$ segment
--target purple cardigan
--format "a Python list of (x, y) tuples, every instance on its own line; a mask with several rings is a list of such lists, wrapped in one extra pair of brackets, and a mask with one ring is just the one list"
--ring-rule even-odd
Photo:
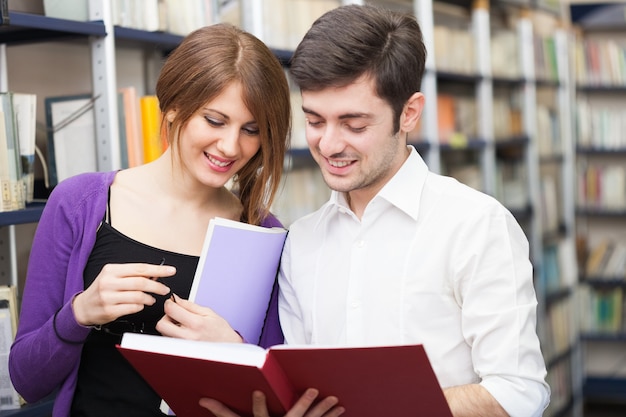
[[(83, 271), (95, 242), (97, 228), (105, 213), (109, 185), (113, 182), (116, 171), (83, 174), (67, 179), (56, 186), (44, 209), (36, 231), (31, 250), (16, 339), (10, 350), (9, 367), (11, 379), (16, 389), (27, 402), (36, 402), (58, 390), (53, 410), (53, 417), (69, 416), (73, 395), (75, 389), (82, 347), (90, 329), (77, 323), (74, 317), (71, 302), (74, 296), (84, 290)], [(265, 330), (260, 344), (265, 347), (284, 342), (278, 321), (277, 296), (273, 295)], [(266, 227), (280, 226), (280, 222), (273, 215), (261, 224)], [(56, 325), (58, 333), (65, 339), (78, 342), (74, 344), (65, 343), (58, 338), (53, 327), (53, 316), (57, 313)]]

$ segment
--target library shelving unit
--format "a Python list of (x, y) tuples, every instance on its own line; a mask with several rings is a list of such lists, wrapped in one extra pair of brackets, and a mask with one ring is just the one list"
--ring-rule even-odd
[[(9, 10), (2, 17), (0, 28), (0, 91), (10, 91), (11, 83), (8, 79), (7, 66), (7, 48), (19, 48), (24, 45), (52, 42), (65, 42), (75, 44), (87, 44), (91, 58), (91, 93), (95, 99), (94, 106), (97, 146), (97, 170), (112, 170), (120, 168), (120, 153), (118, 136), (115, 51), (115, 40), (147, 47), (165, 52), (174, 48), (181, 41), (182, 36), (159, 32), (149, 32), (112, 26), (110, 2), (105, 0), (90, 1), (89, 21), (78, 21)], [(16, 211), (0, 212), (0, 284), (16, 286), (19, 299), (18, 264), (16, 250), (17, 226), (25, 224), (38, 222), (44, 207), (45, 202), (36, 202), (27, 205), (26, 209)], [(46, 416), (51, 414), (52, 406), (52, 398), (37, 404), (29, 404), (19, 409), (0, 410), (0, 416)], [(44, 60), (39, 65), (46, 66)]]
[(584, 375), (583, 396), (589, 404), (601, 402), (626, 405), (626, 322), (624, 296), (626, 289), (626, 153), (626, 138), (621, 124), (624, 118), (624, 100), (626, 96), (626, 71), (613, 57), (626, 52), (626, 3), (584, 3), (572, 2), (569, 7), (571, 21), (576, 28), (576, 39), (572, 44), (573, 66), (576, 82), (575, 93), (577, 176), (576, 223), (579, 240), (581, 337)]
[(516, 217), (529, 237), (538, 301), (538, 328), (548, 368), (548, 381), (553, 389), (552, 402), (545, 416), (581, 415), (580, 349), (575, 309), (577, 275), (575, 253), (573, 189), (573, 151), (568, 49), (569, 32), (560, 25), (559, 7), (549, 2), (510, 0), (382, 1), (346, 2), (375, 4), (415, 14), (421, 26), (428, 55), (421, 89), (427, 98), (419, 130), (409, 137), (432, 171), (456, 177), (461, 181), (499, 199)]

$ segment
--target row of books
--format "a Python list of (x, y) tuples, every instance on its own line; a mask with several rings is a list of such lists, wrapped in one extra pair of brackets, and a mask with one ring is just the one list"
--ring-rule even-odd
[(493, 77), (498, 77), (516, 79), (521, 76), (521, 67), (519, 63), (519, 38), (516, 32), (510, 29), (501, 29), (497, 30), (492, 30), (490, 43), (491, 65), (491, 69)]
[(468, 139), (476, 138), (478, 126), (478, 117), (476, 99), (472, 96), (455, 95), (443, 93), (438, 93), (437, 99), (438, 135), (439, 142), (444, 144), (461, 145), (467, 143)]
[(112, 0), (112, 17), (114, 25), (148, 31), (163, 31), (183, 36), (200, 27), (212, 24), (217, 13), (213, 8), (213, 0)]
[(541, 208), (541, 229), (544, 234), (553, 234), (558, 232), (561, 221), (561, 208), (562, 201), (559, 197), (559, 191), (561, 188), (558, 177), (547, 173), (540, 176), (540, 199), (539, 203)]
[[(113, 25), (147, 31), (162, 31), (184, 36), (197, 28), (219, 22), (227, 22), (242, 27), (245, 19), (242, 0), (112, 0), (111, 5)], [(341, 5), (341, 0), (266, 0), (262, 2), (263, 26), (261, 37), (271, 47), (291, 50), (295, 48), (315, 19), (327, 11)], [(88, 20), (87, 2), (80, 0), (78, 5), (70, 1), (49, 1), (44, 11), (47, 16), (78, 20)], [(256, 15), (249, 18), (255, 19)]]
[(571, 54), (574, 58), (574, 72), (576, 82), (580, 85), (621, 86), (626, 86), (626, 43), (622, 40), (613, 37), (599, 38), (594, 38), (586, 37), (584, 38), (577, 38), (573, 44)]
[[(451, 144), (466, 143), (468, 139), (476, 138), (478, 134), (479, 111), (475, 97), (444, 92), (440, 92), (437, 96), (438, 127), (439, 141), (445, 144)], [(501, 94), (494, 95), (493, 102), (493, 133), (495, 141), (502, 141), (523, 135), (521, 104), (520, 106), (518, 94), (514, 93), (506, 96)], [(552, 101), (537, 102), (536, 123), (536, 133), (539, 155), (544, 156), (557, 154), (561, 153), (561, 147), (558, 114)]]
[(545, 327), (545, 338), (542, 345), (542, 352), (547, 363), (549, 363), (561, 355), (565, 353), (571, 348), (575, 341), (574, 327), (576, 323), (572, 323), (572, 319), (574, 311), (572, 303), (572, 298), (565, 298), (549, 306), (547, 312), (547, 319), (542, 323)]
[(530, 200), (528, 186), (528, 170), (526, 165), (523, 160), (511, 161), (502, 161), (498, 160), (496, 166), (495, 197), (508, 208), (521, 210), (528, 206)]
[(558, 80), (558, 69), (556, 48), (555, 39), (553, 36), (548, 36), (537, 34), (535, 34), (533, 38), (534, 43), (535, 63), (535, 79), (540, 80), (545, 80), (554, 81)]
[(512, 94), (503, 95), (494, 95), (493, 100), (493, 130), (495, 141), (504, 140), (513, 137), (522, 135), (523, 130), (522, 123), (522, 116), (521, 105), (518, 94)]
[(165, 138), (161, 137), (161, 114), (158, 99), (155, 95), (146, 95), (138, 96), (135, 87), (130, 86), (119, 89), (118, 94), (118, 107), (120, 136), (121, 164), (122, 168), (133, 167), (155, 160), (166, 150), (168, 145)]
[(569, 238), (565, 238), (553, 243), (547, 243), (542, 249), (542, 261), (539, 269), (538, 284), (547, 296), (555, 294), (564, 289), (573, 287), (577, 281), (576, 258), (576, 248), (573, 240)]
[(621, 211), (626, 209), (626, 168), (623, 164), (613, 163), (591, 163), (579, 162), (577, 170), (577, 204), (578, 208)]
[[(234, 11), (238, 15), (234, 20), (239, 20), (238, 13), (239, 1), (189, 0), (111, 0), (111, 7), (112, 20), (114, 25), (140, 30), (151, 31), (163, 31), (183, 36), (195, 29), (214, 23), (215, 19), (221, 20), (230, 18)], [(41, 3), (31, 2), (27, 5), (17, 4), (13, 5), (9, 4), (9, 8), (36, 14), (43, 14), (50, 17), (81, 21), (86, 21), (90, 19), (88, 2), (83, 0), (43, 0), (43, 8)], [(214, 4), (219, 5), (219, 10), (214, 10)]]
[(618, 335), (625, 333), (625, 321), (623, 315), (625, 311), (624, 304), (623, 287), (605, 288), (595, 287), (588, 285), (582, 285), (579, 290), (579, 306), (581, 325), (581, 331), (596, 334)]
[(626, 283), (626, 242), (620, 242), (607, 238), (601, 240), (590, 249), (585, 264), (585, 275), (587, 280), (601, 281), (604, 280), (624, 280)]
[(477, 74), (475, 54), (476, 56), (475, 42), (472, 31), (468, 28), (462, 28), (450, 27), (442, 25), (435, 25), (434, 30), (434, 46), (435, 64), (438, 70), (466, 74)]
[[(434, 40), (435, 64), (438, 70), (472, 75), (477, 73), (475, 40), (472, 31), (466, 28), (449, 27), (437, 24), (434, 29)], [(519, 36), (512, 30), (498, 30), (493, 33), (490, 40), (491, 55), (490, 59), (492, 76), (515, 79), (521, 76), (519, 53)], [(534, 34), (535, 68), (535, 78), (541, 80), (558, 80), (558, 71), (556, 57), (556, 50), (554, 37)]]
[(551, 391), (549, 404), (544, 413), (545, 416), (550, 416), (561, 415), (562, 412), (568, 404), (572, 397), (572, 368), (571, 359), (569, 358), (559, 362), (551, 367), (546, 377), (546, 381), (550, 387)]
[(562, 154), (562, 147), (560, 125), (560, 118), (558, 102), (558, 91), (553, 88), (538, 88), (536, 91), (536, 111), (535, 118), (537, 149), (540, 157), (548, 157)]
[(626, 149), (626, 137), (623, 133), (626, 128), (626, 111), (623, 107), (621, 100), (613, 106), (603, 105), (597, 105), (588, 100), (580, 98), (576, 101), (575, 112), (575, 116), (577, 133), (576, 137), (577, 145), (581, 147), (614, 150)]
[(264, 0), (262, 5), (263, 9), (263, 32), (261, 37), (263, 41), (271, 47), (279, 49), (294, 50), (309, 28), (315, 20), (327, 11), (331, 10), (338, 7), (343, 3), (339, 0)]
[(26, 202), (32, 201), (33, 195), (36, 125), (36, 95), (27, 93), (3, 92), (0, 97), (0, 212), (18, 210), (24, 208)]

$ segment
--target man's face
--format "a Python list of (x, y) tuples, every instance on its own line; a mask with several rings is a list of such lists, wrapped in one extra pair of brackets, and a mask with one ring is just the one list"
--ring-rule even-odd
[(405, 140), (393, 132), (393, 111), (389, 104), (375, 94), (374, 81), (367, 77), (361, 77), (354, 82), (344, 87), (302, 92), (303, 109), (306, 120), (306, 136), (309, 147), (314, 158), (320, 167), (326, 183), (331, 189), (342, 192), (357, 193), (367, 200), (371, 199), (398, 170), (408, 155)]

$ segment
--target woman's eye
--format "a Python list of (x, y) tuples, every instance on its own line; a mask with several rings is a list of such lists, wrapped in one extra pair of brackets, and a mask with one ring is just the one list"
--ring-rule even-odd
[(307, 122), (309, 126), (316, 127), (321, 125), (323, 123), (320, 121), (312, 121), (307, 119)]
[(255, 136), (259, 134), (259, 129), (248, 128), (244, 128), (242, 129), (245, 133), (246, 134), (250, 136)]
[(205, 117), (206, 121), (211, 125), (216, 127), (220, 127), (224, 125), (224, 123), (220, 121), (209, 117)]

